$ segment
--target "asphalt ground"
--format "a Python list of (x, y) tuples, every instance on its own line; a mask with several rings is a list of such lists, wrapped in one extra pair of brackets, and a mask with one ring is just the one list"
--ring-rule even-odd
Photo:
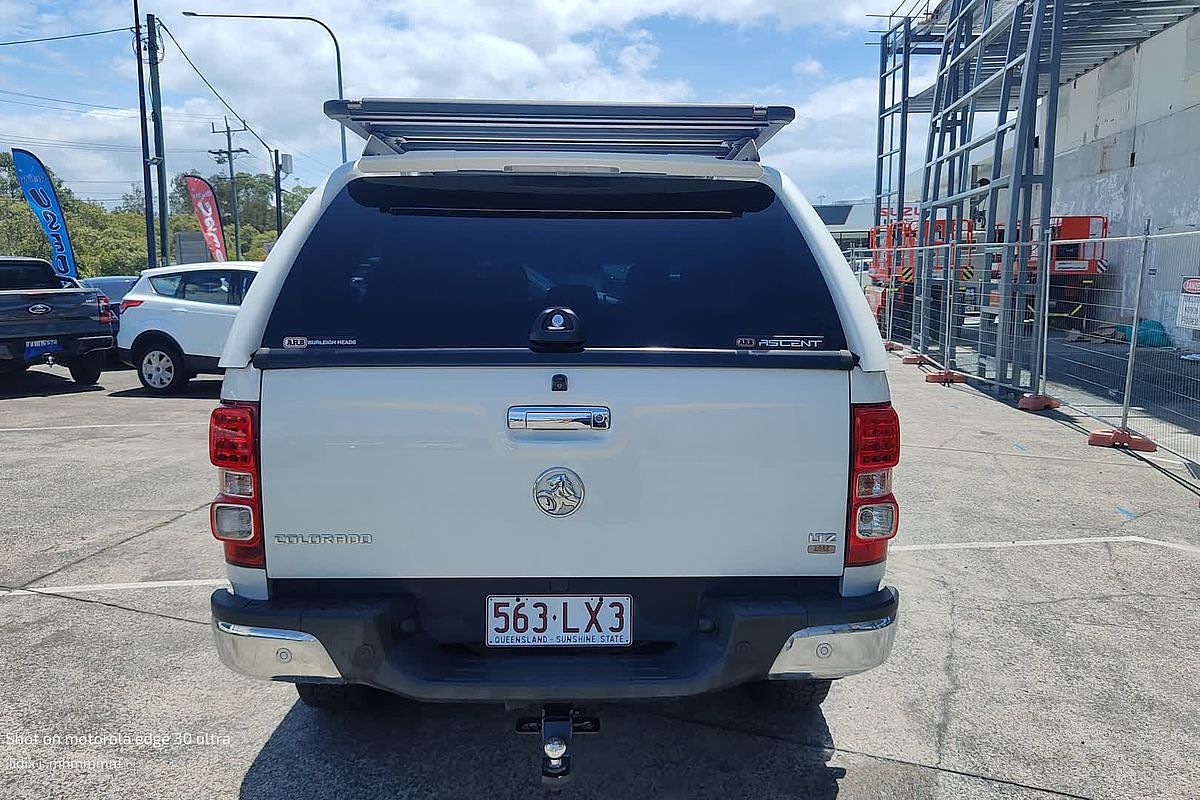
[[(740, 691), (680, 701), (615, 704), (600, 708), (605, 732), (579, 741), (575, 780), (564, 796), (586, 798), (907, 798), (1194, 797), (1200, 781), (1200, 684), (1196, 662), (1200, 641), (1200, 515), (1196, 496), (1173, 479), (1180, 469), (1167, 457), (1148, 462), (1122, 452), (1087, 447), (1075, 420), (1057, 412), (1026, 415), (966, 387), (926, 385), (918, 369), (894, 364), (891, 379), (904, 430), (903, 460), (895, 478), (904, 520), (889, 563), (889, 581), (902, 590), (901, 628), (891, 660), (878, 670), (838, 682), (820, 712), (807, 717), (749, 705)], [(39, 369), (0, 389), (0, 587), (0, 610), (0, 798), (314, 798), (539, 797), (535, 740), (511, 734), (512, 715), (500, 707), (390, 704), (357, 716), (324, 715), (299, 704), (291, 686), (242, 679), (221, 667), (211, 646), (206, 600), (224, 576), (219, 549), (208, 533), (206, 507), (216, 487), (206, 454), (206, 417), (219, 393), (218, 381), (197, 381), (187, 395), (166, 399), (144, 397), (132, 372), (105, 373), (100, 390), (80, 391), (58, 370)]]

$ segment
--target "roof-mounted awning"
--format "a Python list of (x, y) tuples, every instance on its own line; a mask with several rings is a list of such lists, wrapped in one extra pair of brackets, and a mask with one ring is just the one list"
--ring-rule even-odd
[(796, 116), (793, 108), (782, 106), (560, 102), (514, 102), (365, 98), (361, 100), (329, 100), (324, 105), (325, 114), (368, 141), (363, 155), (439, 150), (592, 152), (702, 156), (728, 160), (758, 160), (759, 149)]

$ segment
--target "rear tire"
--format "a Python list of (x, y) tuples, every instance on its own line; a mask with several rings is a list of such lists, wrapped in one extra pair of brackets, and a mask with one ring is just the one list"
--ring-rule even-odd
[(182, 354), (174, 345), (158, 341), (138, 346), (134, 360), (140, 382), (147, 392), (158, 395), (172, 394), (181, 390), (189, 381), (189, 372)]
[(752, 700), (758, 704), (767, 707), (793, 711), (803, 711), (816, 710), (826, 698), (832, 685), (832, 680), (764, 680), (747, 684), (746, 689)]
[(301, 702), (310, 707), (327, 711), (341, 712), (362, 711), (380, 705), (381, 693), (367, 685), (350, 684), (296, 683), (295, 687)]
[(68, 369), (74, 382), (81, 385), (93, 385), (98, 382), (104, 365), (104, 351), (96, 351), (71, 361), (68, 365)]

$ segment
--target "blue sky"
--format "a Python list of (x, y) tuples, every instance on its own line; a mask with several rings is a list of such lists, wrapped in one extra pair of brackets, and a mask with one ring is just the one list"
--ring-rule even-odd
[[(863, 197), (872, 192), (877, 54), (866, 13), (890, 12), (898, 0), (505, 0), (341, 0), (337, 3), (281, 0), (145, 0), (142, 11), (156, 13), (227, 101), (268, 143), (296, 154), (296, 181), (313, 185), (339, 160), (337, 127), (320, 113), (321, 101), (336, 94), (331, 44), (322, 30), (311, 23), (186, 19), (180, 10), (304, 14), (322, 17), (335, 30), (342, 44), (347, 96), (399, 96), (651, 100), (777, 103), (796, 106), (798, 119), (765, 149), (764, 160), (786, 169), (813, 201)], [(134, 66), (130, 33), (0, 48), (0, 147), (23, 146), (36, 152), (80, 194), (110, 202), (140, 180)], [(206, 152), (224, 143), (208, 127), (229, 113), (203, 84), (168, 39), (162, 66), (169, 171), (220, 169)], [(0, 0), (0, 42), (131, 25), (130, 4), (121, 0), (31, 2)], [(267, 152), (252, 136), (240, 133), (236, 144), (252, 150), (239, 169), (266, 171)]]

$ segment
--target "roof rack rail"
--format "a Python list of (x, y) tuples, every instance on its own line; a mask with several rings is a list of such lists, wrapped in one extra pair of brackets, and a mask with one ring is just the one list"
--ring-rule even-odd
[(323, 105), (326, 115), (367, 140), (363, 155), (439, 150), (470, 151), (551, 151), (703, 156), (726, 160), (758, 160), (761, 147), (795, 117), (795, 110), (786, 106), (763, 106), (732, 104), (658, 104), (524, 101), (516, 102), (366, 98), (359, 100), (329, 100)]

